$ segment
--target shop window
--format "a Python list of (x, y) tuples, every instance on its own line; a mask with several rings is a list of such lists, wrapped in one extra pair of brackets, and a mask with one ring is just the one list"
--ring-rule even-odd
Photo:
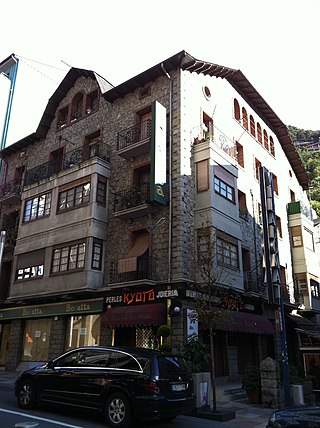
[(260, 144), (262, 144), (262, 131), (260, 123), (258, 121), (257, 126), (257, 138)]
[(255, 121), (252, 115), (250, 115), (250, 134), (255, 137), (256, 135)]
[(96, 202), (104, 206), (106, 206), (106, 202), (107, 186), (107, 178), (103, 176), (99, 175), (98, 176), (97, 181), (97, 185)]
[(236, 239), (230, 237), (223, 233), (223, 237), (219, 231), (216, 242), (217, 252), (217, 261), (219, 265), (238, 270), (239, 266), (238, 244)]
[(238, 196), (239, 212), (239, 216), (244, 219), (248, 219), (248, 211), (246, 203), (246, 194), (238, 190)]
[(72, 101), (71, 110), (71, 122), (72, 122), (79, 119), (83, 116), (83, 97), (84, 99), (83, 93), (79, 92), (81, 93), (76, 94), (73, 99)]
[(43, 277), (44, 270), (45, 250), (41, 249), (42, 250), (38, 250), (22, 254), (19, 255), (17, 261), (17, 266), (15, 278), (16, 281), (29, 280), (38, 278)]
[(244, 154), (243, 147), (237, 140), (236, 142), (236, 155), (237, 161), (240, 166), (244, 168)]
[(24, 210), (23, 221), (24, 223), (44, 217), (49, 216), (51, 207), (51, 192), (26, 200)]
[(77, 316), (71, 316), (67, 321), (66, 341), (65, 346), (66, 351), (82, 346), (94, 346), (100, 343), (100, 314), (93, 314), (95, 315)]
[(215, 176), (214, 179), (214, 189), (216, 193), (217, 193), (226, 199), (234, 203), (235, 201), (235, 189), (223, 181), (219, 178)]
[(86, 95), (86, 110), (85, 108), (86, 114), (90, 114), (98, 110), (98, 103), (99, 99), (98, 94), (98, 90), (96, 90)]
[(80, 242), (72, 245), (60, 247), (53, 250), (53, 255), (52, 262), (51, 273), (62, 273), (71, 271), (82, 270), (85, 264), (85, 256), (86, 246), (85, 242)]
[(249, 129), (248, 126), (248, 117), (246, 109), (243, 106), (242, 109), (242, 123), (244, 128), (248, 130)]
[(90, 201), (90, 190), (91, 186), (89, 181), (79, 185), (59, 192), (58, 203), (58, 213), (74, 208), (82, 206), (88, 204)]
[(292, 242), (292, 246), (294, 247), (298, 247), (303, 246), (303, 243), (301, 226), (293, 226), (295, 227), (290, 227), (290, 230)]
[(238, 121), (240, 121), (240, 108), (239, 103), (237, 99), (234, 99), (234, 118)]
[(51, 321), (50, 317), (45, 319), (38, 319), (26, 320), (25, 324), (22, 355), (21, 360), (24, 361), (47, 361), (48, 359), (49, 344), (50, 340), (51, 326)]
[(266, 129), (265, 131), (264, 129), (263, 134), (264, 147), (269, 151), (269, 142), (268, 135)]
[(275, 148), (273, 139), (270, 135), (269, 140), (269, 148), (270, 152), (274, 157), (275, 155)]
[(197, 162), (196, 165), (196, 186), (197, 192), (200, 192), (205, 191), (209, 189), (209, 161), (207, 160), (202, 160), (204, 161)]
[(262, 165), (260, 161), (256, 158), (255, 159), (255, 177), (259, 182), (260, 178), (260, 174), (259, 172)]
[(101, 270), (102, 266), (103, 243), (101, 240), (95, 239), (93, 241), (92, 266), (92, 269), (97, 270)]
[(57, 128), (60, 129), (66, 126), (68, 122), (69, 114), (69, 106), (66, 106), (58, 111)]
[(281, 221), (280, 217), (276, 216), (276, 226), (279, 238), (282, 238), (282, 230)]

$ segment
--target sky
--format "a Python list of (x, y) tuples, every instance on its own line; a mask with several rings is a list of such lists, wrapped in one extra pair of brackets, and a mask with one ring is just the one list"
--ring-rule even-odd
[[(2, 2), (0, 8), (0, 62), (13, 53), (20, 59), (7, 141), (7, 146), (30, 134), (35, 132), (48, 101), (68, 71), (70, 66), (94, 70), (115, 86), (183, 50), (198, 59), (241, 70), (246, 77), (285, 124), (312, 130), (320, 130), (320, 117), (318, 103), (320, 99), (320, 58), (319, 54), (320, 24), (320, 0), (125, 0), (56, 0), (52, 3), (41, 0), (17, 0), (10, 2)], [(0, 127), (1, 132), (8, 91), (8, 79), (0, 75)]]

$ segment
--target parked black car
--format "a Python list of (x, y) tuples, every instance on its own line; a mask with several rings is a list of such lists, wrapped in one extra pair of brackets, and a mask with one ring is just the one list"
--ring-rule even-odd
[(15, 392), (19, 407), (26, 409), (32, 409), (39, 402), (59, 404), (104, 412), (107, 423), (112, 427), (122, 428), (129, 427), (134, 420), (163, 419), (170, 420), (181, 414), (189, 412), (195, 407), (195, 398), (192, 378), (184, 358), (180, 356), (147, 349), (135, 349), (112, 347), (93, 346), (78, 348), (64, 354), (42, 366), (25, 371), (18, 377), (15, 383)]
[(304, 405), (302, 406), (293, 407), (275, 411), (270, 417), (266, 428), (281, 428), (285, 427), (306, 428), (320, 428), (320, 405)]

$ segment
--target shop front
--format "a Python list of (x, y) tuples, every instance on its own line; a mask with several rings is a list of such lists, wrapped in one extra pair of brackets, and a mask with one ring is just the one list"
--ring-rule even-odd
[[(79, 346), (90, 345), (98, 345), (100, 341), (100, 323), (103, 310), (103, 298), (98, 299), (69, 301), (68, 302), (9, 308), (0, 310), (0, 316), (2, 333), (1, 352), (0, 356), (4, 366), (10, 366), (9, 369), (15, 369), (18, 364), (22, 363), (26, 366), (45, 361), (54, 358), (61, 353)], [(8, 343), (7, 348), (4, 346)]]

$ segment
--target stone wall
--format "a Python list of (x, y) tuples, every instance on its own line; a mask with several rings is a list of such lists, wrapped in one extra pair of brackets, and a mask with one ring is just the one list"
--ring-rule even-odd
[(263, 406), (271, 408), (277, 408), (281, 407), (282, 399), (282, 394), (280, 386), (280, 373), (279, 364), (271, 358), (269, 357), (260, 362), (261, 382), (261, 401)]

